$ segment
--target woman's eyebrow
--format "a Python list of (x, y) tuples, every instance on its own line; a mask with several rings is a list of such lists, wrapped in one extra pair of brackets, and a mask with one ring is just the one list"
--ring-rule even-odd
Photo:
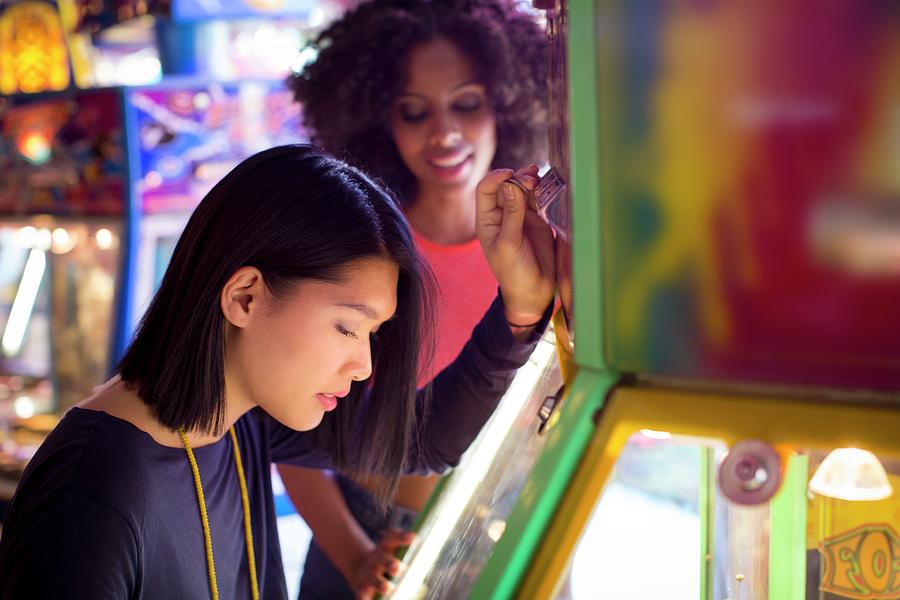
[[(454, 87), (451, 91), (451, 93), (455, 92), (465, 87), (473, 85), (477, 85), (481, 86), (481, 83), (475, 80), (471, 80), (462, 83)], [(427, 96), (410, 91), (404, 91), (399, 94), (398, 98), (406, 97), (407, 96), (427, 100)]]
[(347, 308), (358, 311), (371, 320), (377, 320), (378, 315), (376, 310), (370, 306), (365, 304), (347, 303), (336, 303), (337, 307)]

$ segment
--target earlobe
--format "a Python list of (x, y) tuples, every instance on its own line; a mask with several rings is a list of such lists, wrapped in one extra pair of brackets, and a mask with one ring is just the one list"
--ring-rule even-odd
[(221, 309), (227, 321), (237, 327), (242, 328), (247, 326), (259, 303), (259, 299), (263, 290), (262, 273), (254, 267), (242, 267), (231, 276), (223, 287), (220, 298)]

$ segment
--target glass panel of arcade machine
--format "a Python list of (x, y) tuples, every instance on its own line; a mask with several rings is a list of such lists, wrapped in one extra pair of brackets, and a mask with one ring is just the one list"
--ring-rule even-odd
[(508, 517), (544, 444), (542, 410), (558, 393), (562, 384), (555, 334), (551, 326), (541, 340), (529, 361), (522, 367), (493, 415), (452, 474), (447, 477), (417, 528), (417, 536), (403, 560), (408, 566), (406, 573), (396, 580), (396, 589), (391, 598), (463, 598), (467, 596), (495, 544), (503, 534)]
[[(900, 599), (900, 506), (896, 494), (900, 480), (900, 464), (896, 457), (878, 456), (894, 495), (888, 498), (847, 500), (816, 493), (807, 481), (819, 468), (827, 451), (795, 447), (786, 471), (801, 477), (798, 485), (781, 482), (780, 497), (748, 505), (748, 492), (733, 485), (735, 478), (726, 474), (749, 457), (760, 468), (771, 478), (775, 450), (762, 444), (750, 448), (745, 441), (729, 449), (722, 441), (645, 430), (632, 436), (619, 457), (577, 545), (556, 594), (557, 600), (665, 598), (691, 600), (778, 600), (785, 598), (812, 600)], [(793, 535), (774, 514), (776, 501), (789, 504), (788, 510), (806, 517), (798, 525), (804, 532), (796, 568), (787, 570), (772, 558), (778, 538)], [(790, 582), (775, 589), (774, 578), (779, 577)], [(763, 480), (749, 495), (759, 493), (766, 484)], [(839, 489), (823, 492), (841, 494)]]

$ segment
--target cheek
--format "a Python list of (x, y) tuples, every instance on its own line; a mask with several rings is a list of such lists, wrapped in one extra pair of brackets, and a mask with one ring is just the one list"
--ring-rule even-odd
[(492, 157), (496, 147), (496, 121), (492, 113), (485, 111), (472, 116), (466, 123), (467, 138), (477, 145), (484, 152), (489, 152)]
[(427, 141), (422, 133), (423, 128), (400, 122), (395, 122), (392, 126), (391, 132), (395, 144), (401, 157), (408, 166), (412, 158), (420, 151)]
[(273, 319), (257, 332), (252, 343), (247, 349), (255, 354), (252, 359), (263, 377), (269, 378), (263, 383), (273, 389), (288, 388), (307, 388), (314, 385), (315, 374), (321, 373), (321, 366), (325, 358), (333, 353), (321, 351), (323, 336), (319, 330), (306, 324), (283, 319)]

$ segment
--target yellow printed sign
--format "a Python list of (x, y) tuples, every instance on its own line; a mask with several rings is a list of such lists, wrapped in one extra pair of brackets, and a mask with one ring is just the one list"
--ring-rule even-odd
[(820, 587), (822, 591), (830, 592), (846, 598), (866, 600), (900, 600), (900, 538), (889, 523), (863, 525), (839, 535), (825, 539), (820, 548), (823, 564), (823, 572)]

